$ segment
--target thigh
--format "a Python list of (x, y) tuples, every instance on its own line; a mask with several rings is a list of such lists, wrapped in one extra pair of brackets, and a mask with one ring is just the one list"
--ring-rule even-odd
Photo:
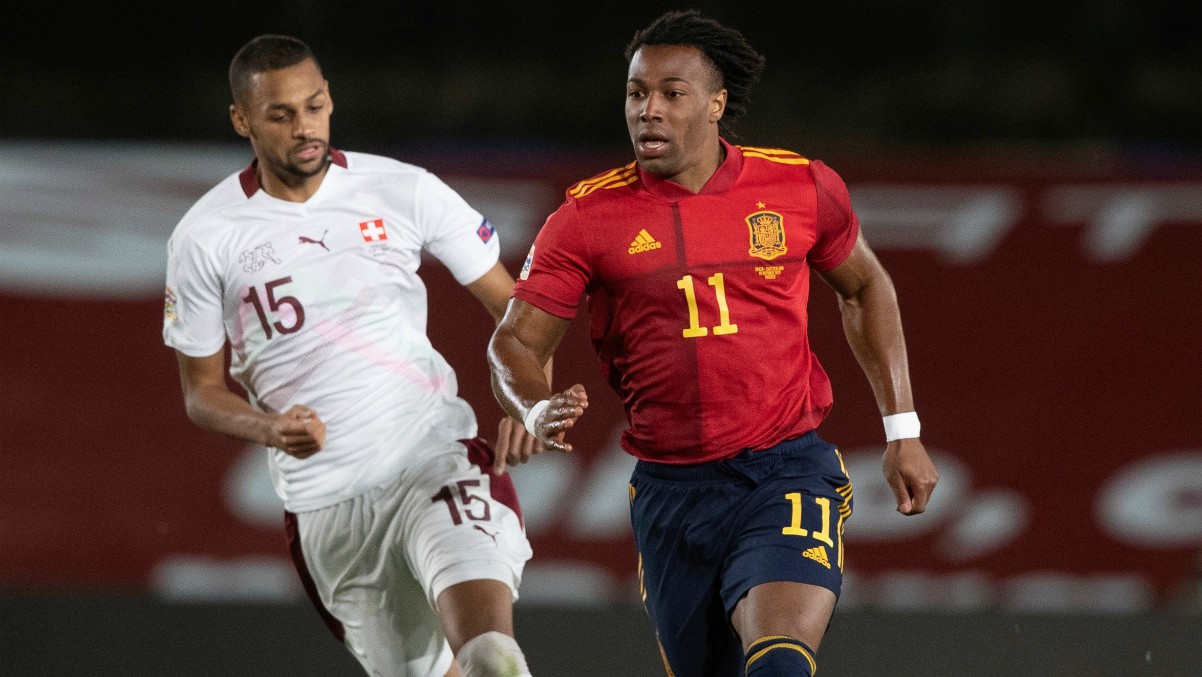
[(303, 562), (318, 602), (341, 627), (341, 639), (370, 675), (442, 677), (450, 667), (453, 658), (438, 618), (426, 603), (424, 590), (401, 559), (397, 558), (388, 544), (388, 534), (393, 530), (389, 520), (374, 508), (379, 496), (394, 489), (389, 485), (329, 508), (299, 513), (296, 520), (299, 539), (304, 554)]
[(841, 591), (844, 555), (842, 535), (845, 521), (851, 514), (852, 488), (837, 451), (832, 446), (820, 441), (805, 452), (804, 461), (794, 459), (786, 468), (806, 468), (806, 474), (779, 472), (761, 482), (744, 505), (722, 580), (722, 595), (728, 612), (754, 587), (773, 582), (798, 583), (825, 589), (836, 599)]
[(668, 482), (644, 476), (637, 471), (631, 482), (631, 518), (637, 552), (641, 595), (656, 636), (667, 673), (676, 677), (735, 677), (740, 674), (741, 649), (731, 628), (719, 592), (720, 571), (722, 566), (724, 501), (731, 497), (718, 486)]
[(737, 604), (731, 616), (732, 624), (740, 638), (744, 653), (751, 644), (765, 637), (784, 636), (803, 641), (813, 652), (818, 650), (830, 621), (836, 602), (835, 595), (826, 588), (808, 584), (778, 581), (760, 584), (752, 588)]
[[(510, 600), (516, 599), (523, 569), (532, 553), (524, 528), (514, 486), (510, 474), (495, 475), (491, 473), (492, 449), (479, 439), (454, 444), (436, 454), (412, 472), (407, 490), (403, 532), (400, 539), (405, 558), (425, 592), (430, 608), (437, 608), (439, 596), (451, 586), (475, 580), (499, 581), (509, 589)], [(480, 614), (492, 613), (481, 606)]]

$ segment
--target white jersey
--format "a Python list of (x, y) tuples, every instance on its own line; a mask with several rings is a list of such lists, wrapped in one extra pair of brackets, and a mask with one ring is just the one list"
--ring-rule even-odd
[(499, 243), (492, 226), (441, 180), (423, 169), (380, 156), (331, 150), (332, 163), (317, 192), (303, 204), (275, 199), (260, 189), (253, 166), (224, 180), (198, 201), (179, 223), (170, 239), (163, 335), (166, 344), (194, 358), (211, 355), (231, 344), (230, 375), (246, 389), (253, 407), (281, 413), (297, 403), (314, 409), (328, 427), (323, 450), (302, 461), (273, 448), (269, 458), (276, 490), (290, 512), (306, 511), (333, 505), (391, 480), (424, 449), (476, 435), (477, 423), (469, 405), (457, 396), (456, 376), (426, 336), (427, 302), (425, 287), (417, 273), (423, 248), (444, 263), (462, 285), (476, 281), (498, 261)]

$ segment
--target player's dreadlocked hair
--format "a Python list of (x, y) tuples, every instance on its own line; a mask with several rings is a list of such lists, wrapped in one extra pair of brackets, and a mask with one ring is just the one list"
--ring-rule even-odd
[(765, 61), (764, 57), (752, 48), (739, 31), (726, 27), (714, 20), (702, 17), (697, 10), (667, 12), (655, 20), (652, 24), (636, 33), (626, 49), (625, 56), (629, 64), (638, 49), (644, 45), (684, 45), (699, 48), (714, 66), (721, 79), (718, 87), (724, 87), (728, 93), (724, 116), (718, 123), (723, 134), (732, 135), (729, 125), (746, 113), (750, 90), (758, 80)]
[(308, 45), (296, 38), (283, 35), (266, 34), (258, 36), (239, 49), (233, 58), (229, 70), (229, 80), (232, 93), (236, 102), (243, 102), (250, 88), (252, 75), (266, 71), (279, 70), (293, 66), (307, 59), (312, 59), (320, 72), (320, 65)]

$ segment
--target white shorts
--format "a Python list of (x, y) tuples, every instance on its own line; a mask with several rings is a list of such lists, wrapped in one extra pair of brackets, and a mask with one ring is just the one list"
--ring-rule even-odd
[(443, 677), (454, 659), (436, 611), (436, 599), (445, 588), (470, 580), (489, 579), (502, 581), (512, 589), (515, 600), (525, 562), (532, 557), (510, 475), (491, 475), (492, 450), (478, 438), (431, 451), (425, 463), (405, 471), (393, 481), (338, 504), (317, 510), (286, 514), (289, 543), (304, 585), (330, 629), (344, 642), (371, 676)]

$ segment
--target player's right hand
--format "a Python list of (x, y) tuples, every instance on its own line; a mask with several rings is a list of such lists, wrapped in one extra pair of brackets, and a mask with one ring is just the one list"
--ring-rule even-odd
[(588, 397), (583, 384), (575, 384), (569, 389), (551, 396), (549, 405), (534, 425), (536, 436), (544, 449), (553, 450), (568, 453), (572, 452), (572, 445), (564, 441), (566, 431), (575, 425), (576, 420), (583, 415), (588, 406)]
[(304, 459), (320, 451), (324, 444), (326, 433), (326, 427), (315, 411), (301, 405), (295, 405), (286, 411), (276, 415), (269, 428), (267, 444), (297, 458)]
[(572, 446), (563, 442), (565, 433), (583, 413), (588, 406), (587, 395), (582, 384), (576, 384), (571, 388), (550, 398), (548, 407), (535, 423), (537, 435), (531, 436), (522, 423), (506, 416), (500, 421), (492, 473), (499, 475), (505, 471), (506, 466), (516, 466), (527, 462), (535, 455), (549, 449), (565, 452), (571, 452)]

